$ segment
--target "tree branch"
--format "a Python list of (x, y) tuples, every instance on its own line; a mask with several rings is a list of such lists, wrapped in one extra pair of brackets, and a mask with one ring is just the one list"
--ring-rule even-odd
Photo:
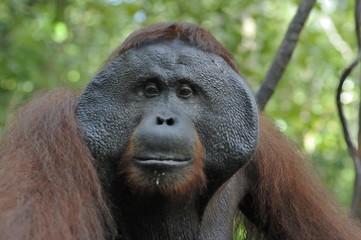
[(356, 174), (355, 173), (354, 192), (353, 198), (352, 200), (351, 213), (361, 219), (361, 165), (360, 154), (361, 146), (360, 148), (361, 140), (361, 105), (359, 105), (359, 120), (358, 143), (358, 148), (355, 147), (352, 141), (349, 131), (347, 121), (344, 115), (341, 101), (341, 97), (343, 84), (346, 79), (353, 70), (358, 64), (361, 60), (361, 36), (360, 32), (361, 18), (361, 0), (355, 0), (355, 28), (358, 46), (358, 53), (356, 57), (353, 61), (343, 72), (340, 78), (339, 84), (337, 89), (336, 100), (338, 111), (339, 116), (343, 130), (345, 141), (347, 145), (349, 153), (353, 160)]
[(285, 36), (269, 69), (262, 85), (256, 96), (257, 102), (262, 111), (273, 94), (275, 90), (276, 86), (280, 80), (296, 46), (301, 31), (310, 12), (315, 4), (315, 0), (302, 0), (299, 5), (298, 9), (289, 26)]

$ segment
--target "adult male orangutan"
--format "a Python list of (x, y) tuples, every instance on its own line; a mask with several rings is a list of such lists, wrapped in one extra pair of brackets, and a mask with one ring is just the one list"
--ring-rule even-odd
[(214, 240), (233, 239), (234, 224), (241, 213), (245, 219), (243, 227), (248, 239), (361, 239), (360, 224), (340, 211), (312, 175), (298, 152), (270, 122), (259, 112), (253, 95), (240, 75), (234, 58), (211, 34), (196, 25), (184, 23), (165, 23), (147, 27), (133, 33), (114, 52), (87, 86), (80, 96), (65, 90), (53, 91), (28, 103), (3, 137), (0, 149), (0, 239), (63, 239), (186, 240), (203, 239)]

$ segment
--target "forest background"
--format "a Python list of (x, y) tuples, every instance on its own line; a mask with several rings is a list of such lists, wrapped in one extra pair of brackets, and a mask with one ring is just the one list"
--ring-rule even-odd
[[(95, 0), (91, 1), (75, 0), (50, 1), (46, 0), (6, 0), (0, 2), (0, 133), (10, 123), (15, 111), (27, 100), (40, 92), (58, 87), (72, 88), (80, 91), (93, 76), (110, 53), (133, 31), (143, 26), (158, 22), (184, 21), (198, 24), (209, 30), (215, 37), (235, 55), (242, 74), (254, 92), (258, 90), (288, 26), (296, 10), (299, 1), (291, 0), (230, 0), (226, 1), (214, 0), (184, 1), (150, 0)], [(335, 95), (341, 72), (355, 57), (357, 47), (353, 20), (354, 2), (341, 0), (318, 0), (303, 30), (294, 54), (276, 91), (265, 110), (266, 115), (273, 119), (282, 131), (291, 139), (307, 154), (320, 177), (340, 204), (348, 208), (352, 200), (354, 176), (354, 166), (348, 153), (337, 114)], [(356, 71), (346, 79), (341, 99), (345, 107), (345, 114), (349, 122), (352, 138), (357, 140), (360, 71)]]

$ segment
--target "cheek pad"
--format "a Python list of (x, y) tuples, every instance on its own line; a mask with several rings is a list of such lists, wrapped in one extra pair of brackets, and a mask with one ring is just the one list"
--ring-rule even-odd
[[(258, 142), (258, 111), (254, 96), (243, 80), (235, 73), (231, 70), (233, 73), (227, 76), (227, 84), (216, 83), (216, 78), (212, 83), (219, 86), (214, 86), (209, 90), (209, 104), (207, 109), (197, 123), (203, 143), (206, 147), (206, 168), (208, 172), (213, 175), (217, 173), (221, 173), (230, 176), (247, 162), (255, 150)], [(213, 89), (220, 89), (212, 94)]]
[(120, 157), (125, 148), (132, 131), (135, 127), (134, 114), (129, 106), (121, 98), (125, 93), (115, 88), (119, 80), (112, 68), (112, 63), (97, 74), (87, 86), (85, 90), (79, 99), (76, 111), (80, 129), (84, 136), (92, 153), (97, 159), (102, 160)]

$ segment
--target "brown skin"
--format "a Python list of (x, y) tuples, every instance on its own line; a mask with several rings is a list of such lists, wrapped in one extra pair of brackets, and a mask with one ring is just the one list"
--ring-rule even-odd
[[(166, 205), (162, 203), (164, 197), (156, 196), (149, 197), (157, 202), (147, 201), (149, 206), (142, 206), (140, 210), (136, 202), (125, 202), (133, 199), (130, 192), (122, 204), (130, 210), (119, 217), (109, 200), (109, 189), (100, 179), (104, 178), (103, 172), (99, 172), (99, 161), (94, 159), (78, 128), (75, 112), (78, 96), (63, 90), (49, 93), (27, 104), (19, 114), (17, 119), (8, 130), (0, 145), (0, 239), (139, 239), (143, 231), (158, 230), (153, 239), (168, 239), (161, 233), (172, 234), (169, 239), (184, 233), (184, 239), (196, 239), (199, 234), (201, 239), (230, 239), (234, 215), (238, 212), (237, 205), (249, 220), (246, 224), (249, 239), (359, 239), (361, 235), (360, 224), (339, 209), (314, 176), (300, 153), (277, 129), (272, 123), (261, 115), (259, 121), (260, 134), (257, 149), (248, 162), (228, 181), (224, 183), (212, 197), (199, 200), (194, 195), (187, 201), (176, 202), (166, 200)], [(234, 59), (211, 35), (197, 26), (186, 24), (161, 24), (135, 33), (120, 47), (114, 53), (108, 62), (130, 49), (143, 44), (173, 39), (177, 36), (181, 39), (208, 52), (216, 53), (223, 58), (234, 71), (238, 72)], [(188, 176), (201, 176), (205, 174), (203, 164), (200, 160), (204, 158), (208, 148), (196, 139), (194, 150), (195, 164), (190, 165), (194, 172)], [(197, 188), (193, 192), (196, 196), (204, 186), (202, 178), (185, 177), (189, 183), (185, 187), (175, 184), (171, 189), (176, 191), (179, 196), (186, 196), (192, 181), (201, 183), (193, 185)], [(166, 215), (158, 217), (169, 221), (160, 227), (151, 210), (160, 206), (166, 210)], [(134, 232), (122, 231), (127, 221), (137, 222), (139, 217), (143, 220)], [(129, 138), (127, 150), (123, 154), (123, 159), (130, 159), (134, 151), (134, 144)], [(135, 173), (130, 185), (137, 186), (139, 181), (139, 173)], [(190, 219), (189, 225), (181, 225), (184, 216)], [(133, 215), (133, 210), (142, 215)], [(222, 224), (216, 224), (223, 218)], [(167, 226), (173, 230), (167, 232)], [(126, 174), (133, 175), (126, 170)]]

